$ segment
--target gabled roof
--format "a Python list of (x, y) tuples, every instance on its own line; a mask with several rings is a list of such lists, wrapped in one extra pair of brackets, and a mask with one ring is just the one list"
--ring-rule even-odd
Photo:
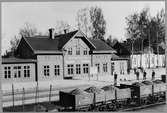
[(115, 52), (115, 50), (108, 45), (103, 41), (99, 39), (88, 39), (80, 30), (81, 35), (82, 35), (84, 36), (79, 36), (75, 35), (80, 31), (79, 30), (73, 31), (65, 34), (57, 35), (54, 37), (54, 39), (49, 38), (49, 36), (40, 36), (28, 37), (24, 38), (24, 39), (32, 49), (33, 50), (35, 54), (41, 53), (54, 52), (58, 53), (62, 52), (62, 49), (69, 40), (76, 36), (82, 38), (85, 42), (86, 44), (87, 42), (88, 46), (90, 46), (93, 51), (110, 51)]
[(103, 41), (99, 39), (90, 39), (89, 37), (89, 41), (93, 43), (94, 44), (96, 48), (95, 51), (106, 51), (110, 50), (115, 52), (115, 50), (108, 45)]
[(78, 30), (68, 33), (60, 35), (55, 36), (55, 39), (48, 38), (50, 37), (48, 36), (41, 36), (29, 37), (25, 38), (25, 39), (33, 49), (35, 51), (60, 51), (60, 50), (64, 45), (65, 44), (76, 34)]
[(128, 49), (126, 49), (126, 48), (122, 43), (116, 42), (115, 42), (112, 47), (113, 47), (113, 49), (117, 50), (117, 55), (130, 55), (130, 51), (129, 53)]

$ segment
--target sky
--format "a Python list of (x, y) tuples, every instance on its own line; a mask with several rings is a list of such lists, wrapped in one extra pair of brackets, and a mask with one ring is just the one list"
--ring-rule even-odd
[(58, 1), (60, 2), (10, 2), (2, 3), (2, 16), (1, 14), (2, 20), (2, 54), (7, 50), (10, 48), (10, 41), (14, 36), (18, 34), (19, 30), (23, 27), (26, 22), (33, 24), (37, 29), (39, 31), (43, 33), (47, 32), (50, 27), (54, 28), (56, 24), (56, 22), (62, 20), (68, 22), (73, 28), (76, 27), (76, 16), (77, 12), (79, 9), (93, 6), (97, 6), (101, 8), (103, 12), (104, 18), (106, 21), (106, 32), (105, 37), (111, 35), (114, 37), (118, 38), (118, 40), (122, 40), (126, 39), (125, 35), (126, 31), (125, 30), (126, 26), (125, 17), (136, 12), (140, 12), (143, 8), (148, 7), (150, 8), (150, 12), (151, 16), (155, 16), (162, 8), (165, 9), (165, 2), (163, 1), (138, 1), (134, 2), (130, 1), (122, 2), (104, 1), (78, 2), (74, 1), (68, 2), (62, 2)]

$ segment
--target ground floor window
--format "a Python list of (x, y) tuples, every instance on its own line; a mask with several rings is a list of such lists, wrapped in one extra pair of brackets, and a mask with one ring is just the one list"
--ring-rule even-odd
[(30, 77), (30, 66), (24, 66), (24, 77)]
[(120, 74), (124, 74), (124, 63), (122, 61), (120, 64)]
[(88, 64), (83, 64), (83, 73), (86, 74), (90, 71), (89, 70)]
[(103, 65), (103, 72), (107, 72), (107, 63), (106, 63), (104, 64)]
[(73, 64), (68, 64), (67, 67), (68, 71), (68, 75), (74, 74), (74, 73), (73, 70), (74, 72), (73, 68)]
[(80, 64), (76, 64), (76, 74), (81, 74), (81, 65)]
[(11, 78), (11, 67), (4, 67), (4, 77), (5, 79), (10, 78)]
[(100, 71), (100, 64), (95, 64), (95, 65), (97, 68), (98, 74)]
[(13, 67), (14, 71), (14, 78), (20, 78), (21, 76), (21, 66), (15, 66)]
[(60, 75), (60, 66), (59, 65), (55, 65), (55, 75), (58, 76)]
[(49, 76), (50, 72), (49, 67), (49, 65), (45, 65), (44, 68), (44, 76)]

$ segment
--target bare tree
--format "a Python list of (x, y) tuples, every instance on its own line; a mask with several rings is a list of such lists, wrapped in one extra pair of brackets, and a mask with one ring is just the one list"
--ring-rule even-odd
[(38, 33), (36, 27), (34, 25), (27, 22), (26, 22), (23, 27), (23, 28), (20, 29), (19, 34), (21, 37), (31, 37), (37, 34)]
[(59, 34), (63, 34), (65, 29), (67, 32), (68, 32), (72, 30), (72, 29), (69, 23), (65, 21), (61, 20), (59, 21), (57, 21), (56, 24), (55, 30), (56, 32), (54, 33)]
[(76, 19), (78, 28), (79, 29), (84, 32), (87, 36), (91, 36), (89, 35), (91, 34), (89, 30), (91, 29), (90, 17), (89, 8), (85, 8), (78, 10)]
[(11, 47), (10, 48), (4, 55), (4, 57), (8, 57), (16, 55), (15, 54), (15, 52), (19, 43), (21, 38), (24, 37), (32, 37), (38, 34), (37, 30), (35, 26), (27, 22), (26, 22), (23, 27), (24, 28), (21, 28), (18, 34), (19, 35), (15, 35), (10, 42)]

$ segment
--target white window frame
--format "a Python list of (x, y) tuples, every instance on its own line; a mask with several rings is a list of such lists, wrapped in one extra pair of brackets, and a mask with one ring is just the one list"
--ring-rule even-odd
[(49, 76), (50, 74), (50, 66), (48, 65), (44, 65), (43, 68), (43, 72), (44, 76)]
[(4, 69), (4, 78), (7, 79), (11, 78), (11, 67), (9, 66), (5, 66)]
[(15, 66), (13, 67), (14, 71), (14, 78), (21, 78), (21, 66)]
[(76, 74), (81, 74), (81, 65), (80, 64), (76, 64)]
[(84, 74), (88, 74), (89, 72), (89, 64), (83, 64), (83, 72)]
[(88, 55), (88, 49), (86, 48), (84, 48), (83, 55)]
[(76, 47), (76, 55), (80, 55), (80, 48), (78, 47)]
[(24, 77), (30, 77), (30, 66), (24, 66)]
[(72, 55), (72, 48), (68, 48), (68, 55)]
[(59, 76), (60, 74), (60, 65), (55, 65), (54, 67), (55, 69), (54, 70), (55, 76)]
[(105, 63), (103, 65), (103, 72), (108, 72), (108, 65), (109, 64)]
[(68, 64), (67, 67), (67, 74), (69, 75), (73, 75), (74, 73), (74, 65), (72, 64)]

